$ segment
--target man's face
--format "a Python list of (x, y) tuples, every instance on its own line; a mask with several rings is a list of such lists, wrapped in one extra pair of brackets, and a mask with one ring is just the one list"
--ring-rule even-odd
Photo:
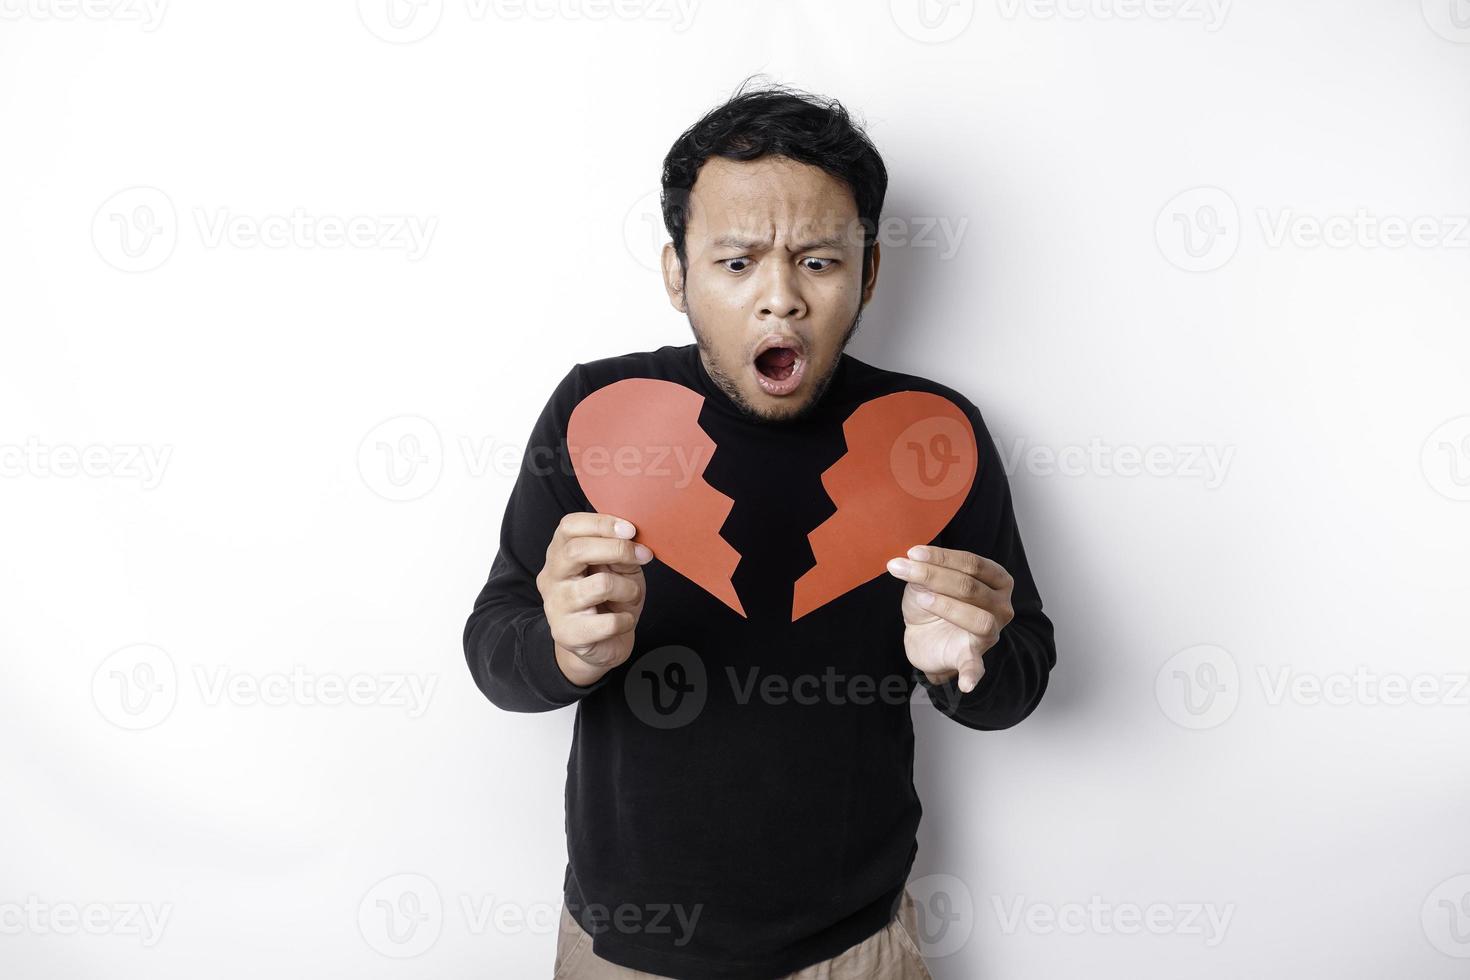
[(682, 273), (672, 244), (665, 245), (662, 259), (666, 289), (675, 308), (687, 314), (707, 373), (736, 404), (759, 421), (791, 421), (809, 412), (825, 390), (875, 285), (879, 256), (875, 245), (868, 280), (861, 279), (863, 237), (854, 198), (847, 185), (816, 167), (778, 156), (743, 162), (713, 156), (700, 169), (690, 197), (686, 229), (687, 273)]

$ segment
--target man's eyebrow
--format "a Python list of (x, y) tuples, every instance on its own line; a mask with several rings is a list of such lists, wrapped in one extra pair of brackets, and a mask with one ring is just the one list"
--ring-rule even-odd
[[(734, 234), (728, 234), (717, 237), (711, 244), (715, 247), (730, 247), (744, 250), (765, 247), (769, 244), (765, 239), (749, 238)], [(847, 245), (846, 239), (840, 235), (831, 235), (810, 239), (795, 244), (794, 251), (806, 251), (825, 248), (841, 249)]]

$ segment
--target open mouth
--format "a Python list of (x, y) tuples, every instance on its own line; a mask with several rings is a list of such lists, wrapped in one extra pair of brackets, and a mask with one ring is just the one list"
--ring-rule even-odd
[(777, 396), (788, 395), (799, 387), (805, 372), (806, 358), (802, 350), (794, 346), (782, 346), (778, 341), (758, 352), (753, 363), (758, 384), (766, 393)]

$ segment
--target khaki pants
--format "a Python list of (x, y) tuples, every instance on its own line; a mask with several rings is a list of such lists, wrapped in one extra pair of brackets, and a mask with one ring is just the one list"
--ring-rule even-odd
[[(933, 980), (918, 949), (917, 909), (912, 897), (905, 888), (898, 914), (888, 926), (833, 958), (804, 968), (787, 976), (786, 980)], [(555, 961), (553, 980), (668, 980), (660, 976), (612, 964), (592, 952), (592, 938), (563, 907)]]

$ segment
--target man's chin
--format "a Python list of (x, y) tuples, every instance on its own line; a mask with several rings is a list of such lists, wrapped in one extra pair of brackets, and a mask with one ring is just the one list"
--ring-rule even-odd
[[(758, 403), (753, 412), (762, 420), (768, 422), (783, 422), (796, 420), (807, 414), (810, 404), (810, 398), (803, 396), (784, 397), (778, 400), (762, 394), (761, 398), (764, 404)], [(751, 410), (747, 404), (747, 411)]]
[(809, 376), (803, 379), (799, 387), (788, 395), (770, 395), (756, 384), (741, 387), (738, 403), (745, 412), (765, 422), (777, 423), (797, 421), (809, 415), (813, 409), (821, 392), (826, 388), (825, 377)]
[[(799, 421), (812, 413), (824, 394), (841, 358), (841, 347), (829, 364), (809, 353), (803, 357), (802, 375), (796, 387), (786, 394), (773, 394), (764, 390), (756, 376), (757, 369), (752, 362), (742, 360), (733, 376), (713, 354), (691, 316), (689, 321), (701, 358), (710, 377), (744, 415), (752, 421), (777, 424)], [(858, 325), (856, 318), (844, 338), (844, 347)]]

